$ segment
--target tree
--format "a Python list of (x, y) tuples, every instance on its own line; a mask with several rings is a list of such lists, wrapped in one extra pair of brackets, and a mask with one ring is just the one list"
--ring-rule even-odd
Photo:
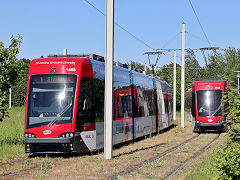
[[(173, 63), (172, 63), (168, 65), (164, 65), (162, 69), (161, 70), (156, 72), (156, 75), (160, 77), (162, 81), (163, 80), (166, 81), (170, 86), (173, 93)], [(176, 72), (176, 107), (179, 110), (181, 107), (181, 67), (178, 63), (176, 66), (177, 67)], [(192, 80), (188, 72), (189, 71), (185, 71), (185, 91), (192, 87)]]
[(30, 63), (31, 61), (28, 59), (21, 59), (17, 62), (18, 64), (18, 77), (12, 87), (12, 98), (13, 102), (12, 105), (15, 106), (23, 106), (25, 104), (26, 96), (27, 84), (28, 78), (28, 74)]
[[(234, 82), (237, 82), (237, 78), (236, 73), (233, 72), (236, 71), (240, 71), (240, 49), (231, 48), (231, 46), (229, 49), (225, 50), (224, 57), (225, 66), (219, 70), (224, 75), (224, 79), (230, 81), (230, 80), (234, 80)], [(237, 83), (234, 84), (236, 85), (235, 88), (237, 85)]]
[(3, 42), (0, 42), (0, 121), (2, 121), (7, 115), (7, 110), (5, 104), (7, 101), (7, 95), (11, 86), (17, 78), (18, 76), (18, 62), (17, 55), (19, 52), (20, 47), (22, 39), (23, 38), (19, 35), (17, 38), (11, 37), (11, 44), (6, 49)]
[[(224, 73), (224, 69), (226, 65), (226, 63), (224, 59), (224, 56), (220, 53), (216, 52), (212, 54), (213, 55), (208, 56), (208, 62), (211, 66), (211, 78), (225, 78), (223, 77)], [(207, 71), (209, 71), (209, 67), (207, 67)]]
[[(144, 65), (141, 64), (141, 63), (131, 60), (129, 64), (128, 62), (128, 65), (134, 68), (141, 69), (143, 72), (144, 70)], [(152, 70), (150, 70), (147, 66), (147, 70), (146, 74), (152, 74)]]
[(186, 55), (185, 58), (185, 62), (186, 72), (187, 70), (191, 78), (191, 79), (195, 80), (193, 79), (203, 78), (205, 73), (203, 72), (206, 70), (202, 69), (201, 68), (201, 67), (198, 62), (196, 58), (196, 56), (193, 50), (187, 49)]

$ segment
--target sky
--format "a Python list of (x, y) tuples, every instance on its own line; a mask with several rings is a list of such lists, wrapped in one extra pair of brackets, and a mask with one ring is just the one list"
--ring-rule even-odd
[[(181, 30), (183, 21), (186, 27), (186, 48), (198, 48), (211, 46), (225, 48), (232, 47), (239, 48), (240, 44), (240, 25), (239, 21), (240, 13), (239, 9), (240, 5), (240, 0), (191, 0), (192, 4), (209, 41), (209, 44), (198, 22), (191, 6), (189, 0), (173, 0), (169, 1), (155, 0), (115, 0), (114, 18), (116, 23), (142, 41), (142, 43), (122, 29), (115, 25), (114, 40), (114, 60), (126, 63), (132, 60), (142, 64), (149, 63), (148, 56), (143, 54), (158, 48), (181, 48)], [(26, 58), (31, 60), (42, 56), (46, 57), (50, 54), (63, 54), (63, 49), (67, 49), (69, 54), (94, 53), (100, 55), (105, 56), (105, 16), (90, 5), (84, 0), (5, 0), (1, 0), (1, 5), (0, 9), (1, 15), (0, 41), (4, 43), (5, 47), (9, 47), (11, 35), (17, 36), (19, 33), (23, 39), (18, 58)], [(161, 67), (166, 64), (173, 62), (173, 52), (166, 51), (159, 59), (157, 66)], [(105, 14), (105, 10), (106, 0), (87, 0)], [(205, 66), (203, 57), (200, 52), (196, 52), (197, 58), (201, 66)], [(181, 64), (181, 51), (177, 51), (177, 63)], [(157, 56), (150, 56), (150, 63), (155, 63)], [(205, 52), (210, 54), (213, 52)]]

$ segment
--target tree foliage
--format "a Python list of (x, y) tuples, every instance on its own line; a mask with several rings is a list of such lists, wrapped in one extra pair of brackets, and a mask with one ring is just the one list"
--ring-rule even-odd
[[(168, 65), (164, 65), (162, 69), (156, 72), (156, 75), (160, 77), (162, 81), (163, 80), (166, 81), (170, 86), (173, 93), (173, 63), (172, 63)], [(181, 107), (181, 67), (178, 63), (176, 66), (177, 67), (176, 70), (176, 108), (179, 110)], [(185, 91), (187, 91), (192, 85), (192, 81), (191, 76), (190, 76), (188, 71), (185, 71)]]
[(26, 95), (27, 88), (28, 74), (30, 63), (31, 61), (28, 59), (21, 59), (17, 62), (18, 64), (18, 77), (14, 84), (13, 83), (12, 90), (12, 105), (15, 106), (21, 106), (25, 105)]
[(185, 60), (185, 67), (190, 76), (190, 78), (194, 80), (195, 79), (201, 78), (205, 77), (204, 69), (201, 69), (201, 67), (198, 62), (196, 58), (196, 56), (193, 50), (189, 50), (188, 48), (186, 53)]
[(7, 110), (6, 109), (5, 104), (7, 101), (7, 95), (11, 86), (17, 78), (18, 76), (18, 63), (17, 54), (19, 53), (22, 37), (19, 35), (17, 38), (11, 37), (11, 43), (8, 47), (4, 47), (4, 43), (0, 41), (0, 121), (1, 121), (5, 118), (7, 114)]
[(233, 84), (229, 84), (229, 87), (227, 91), (224, 96), (225, 104), (225, 115), (229, 121), (227, 124), (231, 126), (231, 128), (228, 132), (228, 140), (227, 142), (219, 152), (218, 155), (216, 166), (218, 169), (220, 173), (218, 179), (240, 179), (240, 150), (239, 152), (240, 146), (240, 97), (237, 93), (236, 87), (235, 89), (232, 85)]
[[(131, 60), (129, 64), (128, 62), (128, 65), (134, 68), (141, 69), (143, 72), (144, 70), (144, 66), (146, 66), (138, 62)], [(147, 70), (146, 74), (152, 74), (152, 70), (150, 70), (147, 66)]]

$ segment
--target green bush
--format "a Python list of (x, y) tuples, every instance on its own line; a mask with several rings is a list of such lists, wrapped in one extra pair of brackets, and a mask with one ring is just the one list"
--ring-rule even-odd
[(230, 120), (229, 124), (230, 123), (231, 128), (229, 132), (228, 133), (230, 142), (236, 142), (240, 143), (240, 95), (237, 94), (237, 90), (235, 88), (231, 87), (227, 90), (227, 91), (224, 97), (225, 103), (225, 107), (226, 107), (224, 115)]
[(236, 89), (232, 87), (230, 87), (226, 93), (225, 97), (224, 95), (226, 109), (225, 112), (225, 116), (230, 120), (230, 124), (231, 128), (228, 132), (228, 141), (223, 147), (220, 151), (217, 160), (216, 166), (220, 173), (218, 179), (240, 179), (240, 97), (237, 93)]
[(228, 142), (220, 152), (218, 156), (217, 161), (216, 167), (217, 167), (220, 173), (218, 179), (226, 179), (235, 180), (240, 179), (240, 144), (236, 143), (233, 143), (229, 144)]

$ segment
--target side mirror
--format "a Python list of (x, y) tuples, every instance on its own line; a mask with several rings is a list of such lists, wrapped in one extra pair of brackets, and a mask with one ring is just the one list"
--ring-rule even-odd
[(97, 74), (96, 73), (95, 69), (94, 71), (93, 69), (93, 75)]

